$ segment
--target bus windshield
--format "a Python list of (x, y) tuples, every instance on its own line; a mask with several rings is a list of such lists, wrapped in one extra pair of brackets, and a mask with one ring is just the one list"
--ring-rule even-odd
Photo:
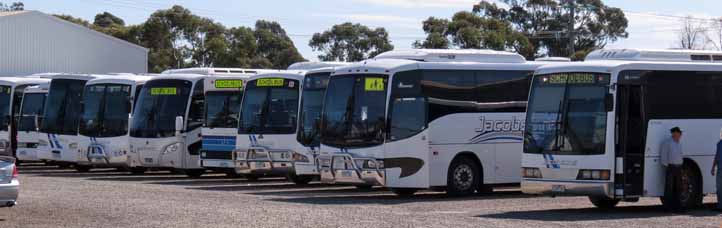
[(593, 155), (604, 154), (606, 135), (607, 112), (605, 102), (609, 87), (609, 74), (587, 73), (561, 73), (535, 76), (531, 90), (526, 123), (526, 133), (524, 143), (524, 153), (539, 153), (561, 155)]
[(320, 136), (319, 132), (320, 120), (324, 95), (331, 72), (326, 72), (324, 73), (310, 74), (305, 77), (304, 82), (304, 86), (302, 94), (300, 118), (299, 129), (297, 136), (297, 140), (302, 144), (306, 146), (320, 146)]
[(0, 86), (0, 130), (7, 131), (10, 119), (10, 104), (11, 100), (12, 90), (10, 86)]
[(21, 112), (18, 123), (18, 131), (36, 131), (38, 126), (36, 126), (36, 116), (42, 115), (45, 101), (46, 97), (46, 93), (26, 93), (23, 97)]
[(82, 113), (79, 129), (81, 135), (93, 137), (114, 137), (126, 135), (128, 126), (128, 115), (130, 111), (130, 86), (117, 84), (98, 84), (86, 87), (83, 98), (84, 104), (83, 115)]
[(249, 82), (246, 88), (240, 115), (241, 116), (238, 133), (241, 134), (292, 134), (296, 133), (299, 97), (298, 80), (279, 78), (262, 78)]
[(206, 109), (205, 127), (212, 128), (236, 128), (238, 124), (238, 116), (239, 114), (242, 96), (242, 92), (240, 89), (236, 91), (210, 91), (206, 93)]
[(81, 103), (84, 87), (86, 80), (64, 79), (53, 79), (50, 86), (48, 96), (46, 100), (45, 109), (40, 129), (44, 133), (75, 135), (78, 133), (78, 124), (80, 116)]
[(175, 120), (177, 116), (185, 116), (192, 87), (192, 81), (173, 79), (151, 80), (144, 86), (140, 94), (133, 112), (133, 116), (130, 131), (130, 137), (149, 138), (171, 137), (175, 135)]
[(359, 75), (337, 76), (330, 79), (325, 99), (324, 108), (322, 115), (322, 125), (321, 129), (322, 143), (326, 145), (344, 148), (347, 147), (360, 147), (378, 145), (384, 142), (386, 97), (388, 75), (368, 75)]

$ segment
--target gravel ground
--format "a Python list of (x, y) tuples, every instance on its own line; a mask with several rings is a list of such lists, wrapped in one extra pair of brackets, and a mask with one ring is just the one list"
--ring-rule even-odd
[[(512, 188), (499, 188), (492, 195), (466, 198), (447, 198), (443, 193), (423, 192), (412, 198), (398, 198), (383, 189), (360, 191), (354, 188), (315, 184), (299, 187), (277, 179), (271, 179), (249, 182), (242, 179), (228, 179), (221, 175), (211, 175), (198, 179), (191, 179), (158, 171), (140, 177), (108, 170), (85, 173), (39, 166), (22, 166), (21, 171), (21, 197), (18, 207), (0, 209), (0, 227), (242, 227), (476, 227), (686, 227), (720, 227), (722, 216), (709, 210), (696, 210), (682, 214), (668, 213), (660, 207), (658, 199), (643, 199), (638, 203), (623, 203), (617, 209), (606, 211), (594, 209), (585, 197), (564, 197), (552, 198), (527, 196)], [(713, 197), (705, 197), (706, 207), (712, 207)]]

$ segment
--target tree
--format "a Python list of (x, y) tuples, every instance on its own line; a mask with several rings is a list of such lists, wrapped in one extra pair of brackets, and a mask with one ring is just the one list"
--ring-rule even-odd
[(23, 11), (24, 9), (24, 3), (20, 2), (14, 2), (8, 5), (0, 2), (0, 12), (7, 11)]
[[(603, 48), (607, 44), (628, 37), (627, 29), (628, 21), (622, 9), (607, 6), (600, 0), (499, 0), (507, 7), (501, 7), (491, 1), (483, 0), (473, 7), (473, 12), (484, 18), (491, 18), (510, 23), (513, 29), (525, 35), (530, 42), (532, 50), (527, 57), (531, 58), (545, 55), (554, 56), (570, 56), (574, 54), (569, 52), (567, 35), (571, 32), (574, 37), (574, 49), (581, 52), (588, 52), (595, 49)], [(574, 19), (573, 30), (569, 31), (568, 26), (572, 15)], [(574, 14), (570, 15), (573, 10)]]
[(79, 18), (74, 17), (69, 15), (59, 15), (55, 14), (57, 15), (52, 15), (54, 16), (61, 19), (77, 24), (82, 26), (90, 28), (91, 26), (91, 24), (86, 20)]
[(695, 22), (693, 18), (688, 17), (684, 19), (682, 27), (678, 33), (678, 42), (676, 48), (683, 49), (697, 50), (706, 48), (707, 40), (707, 31), (702, 22)]
[(449, 23), (450, 23), (448, 19), (442, 19), (433, 17), (429, 17), (427, 20), (423, 21), (423, 29), (427, 36), (426, 40), (420, 41), (415, 41), (413, 45), (416, 48), (445, 49), (450, 48), (450, 43), (448, 39), (449, 31)]
[(416, 41), (414, 46), (418, 48), (448, 48), (452, 45), (455, 47), (466, 49), (487, 49), (513, 51), (526, 55), (533, 55), (529, 40), (520, 32), (513, 29), (510, 23), (492, 18), (485, 18), (468, 11), (456, 12), (451, 21), (444, 19), (430, 18), (423, 22), (424, 26), (424, 30), (427, 34), (426, 40), (422, 41)]
[(706, 37), (707, 42), (711, 48), (715, 50), (722, 51), (722, 18), (715, 18), (717, 19), (712, 19), (709, 26), (709, 30), (707, 30)]
[(257, 67), (280, 69), (285, 69), (290, 65), (297, 62), (305, 61), (296, 48), (284, 29), (276, 22), (262, 20), (258, 20), (255, 25), (254, 35), (257, 43), (256, 58), (266, 58), (264, 59), (256, 59), (252, 60), (252, 66)]
[(105, 28), (115, 25), (121, 26), (125, 26), (125, 21), (120, 18), (108, 12), (104, 12), (96, 15), (94, 19), (93, 25), (100, 27)]
[(321, 33), (315, 33), (309, 43), (314, 51), (321, 51), (325, 53), (318, 56), (322, 61), (344, 61), (353, 62), (371, 58), (379, 54), (394, 49), (393, 45), (389, 42), (389, 35), (384, 28), (378, 28), (372, 29), (364, 25), (347, 22), (342, 24), (334, 25), (332, 28)]

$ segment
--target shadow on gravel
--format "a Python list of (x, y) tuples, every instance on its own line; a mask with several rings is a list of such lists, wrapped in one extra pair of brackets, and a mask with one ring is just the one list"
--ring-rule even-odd
[(713, 208), (711, 204), (706, 204), (704, 209), (692, 210), (681, 213), (674, 213), (667, 210), (661, 206), (629, 206), (617, 207), (613, 209), (583, 208), (584, 209), (556, 209), (552, 210), (520, 211), (475, 216), (481, 218), (504, 219), (533, 220), (552, 222), (563, 222), (582, 221), (605, 220), (634, 219), (685, 215), (695, 217), (702, 217), (717, 216), (720, 214), (705, 208)]
[[(409, 197), (404, 197), (398, 196), (390, 192), (383, 194), (370, 195), (366, 194), (345, 195), (341, 196), (336, 195), (328, 196), (317, 196), (325, 190), (321, 190), (315, 193), (313, 197), (302, 197), (278, 199), (269, 199), (273, 201), (292, 203), (311, 204), (324, 205), (345, 205), (368, 204), (375, 204), (392, 205), (409, 203), (428, 202), (443, 202), (464, 201), (495, 200), (509, 198), (517, 198), (534, 197), (536, 196), (524, 195), (519, 191), (511, 191), (497, 192), (481, 196), (459, 197), (450, 197), (444, 193), (440, 192), (425, 192)], [(343, 190), (332, 190), (326, 193), (348, 193), (353, 191)], [(280, 192), (276, 193), (262, 193), (270, 195), (280, 195), (287, 194), (287, 192)], [(365, 191), (355, 191), (358, 193)]]
[[(188, 187), (187, 189), (197, 190), (214, 191), (247, 191), (270, 190), (297, 189), (302, 188), (315, 188), (327, 187), (331, 186), (318, 183), (313, 183), (306, 185), (298, 185), (288, 182), (279, 182), (278, 180), (274, 181), (279, 184), (259, 184), (262, 180), (252, 181), (244, 182), (243, 185), (212, 186), (200, 187)], [(251, 194), (257, 194), (256, 192)], [(309, 190), (303, 190), (306, 191), (311, 191)]]
[(207, 177), (196, 178), (192, 178), (178, 179), (174, 181), (166, 181), (150, 182), (146, 184), (168, 185), (189, 186), (207, 185), (222, 184), (254, 183), (285, 182), (285, 178), (279, 179), (280, 178), (262, 179), (251, 181), (247, 179), (243, 178), (229, 178), (220, 176), (222, 177), (206, 178)]

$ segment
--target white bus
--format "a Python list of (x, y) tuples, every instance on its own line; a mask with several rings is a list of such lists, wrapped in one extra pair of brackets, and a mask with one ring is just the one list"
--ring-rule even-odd
[(19, 115), (17, 119), (17, 157), (19, 161), (40, 161), (37, 154), (37, 148), (42, 135), (39, 132), (39, 120), (43, 113), (45, 102), (48, 93), (49, 85), (49, 81), (35, 86), (29, 86), (24, 91)]
[(59, 74), (52, 77), (40, 125), (40, 133), (44, 136), (39, 141), (37, 152), (38, 158), (44, 161), (48, 161), (63, 167), (69, 167), (73, 165), (82, 158), (78, 144), (79, 139), (78, 132), (78, 126), (81, 113), (83, 91), (86, 82), (93, 79), (106, 76), (100, 75), (68, 74)]
[[(265, 73), (252, 77), (247, 83), (242, 103), (235, 149), (237, 166), (240, 172), (251, 178), (266, 175), (293, 175), (295, 166), (306, 165), (310, 166), (312, 157), (304, 150), (297, 148), (296, 134), (302, 85), (305, 71), (280, 71), (275, 73)], [(291, 178), (306, 182), (305, 178), (297, 178), (294, 174)]]
[(445, 189), (449, 195), (464, 195), (490, 190), (493, 184), (519, 183), (520, 153), (526, 103), (530, 79), (533, 72), (542, 62), (527, 62), (522, 56), (513, 53), (483, 50), (422, 50), (394, 51), (381, 54), (376, 58), (336, 69), (329, 82), (325, 98), (322, 117), (320, 158), (321, 180), (325, 183), (353, 184), (361, 188), (382, 185), (401, 195), (410, 195), (421, 189)]
[(252, 75), (248, 74), (242, 75), (238, 74), (233, 76), (210, 76), (205, 79), (205, 94), (206, 98), (205, 117), (205, 121), (202, 130), (202, 138), (201, 165), (205, 168), (221, 171), (232, 177), (238, 176), (233, 156), (233, 150), (235, 149), (238, 123), (241, 102), (245, 85)]
[[(150, 76), (132, 75), (128, 74), (110, 77), (94, 79), (87, 82), (84, 89), (82, 111), (79, 124), (79, 147), (81, 155), (74, 168), (81, 172), (87, 172), (93, 167), (105, 167), (128, 168), (129, 142), (128, 138), (129, 130), (128, 120), (135, 100), (144, 83), (151, 78)], [(141, 168), (130, 170), (136, 175), (145, 171)]]
[(201, 137), (201, 127), (204, 121), (204, 114), (203, 110), (205, 101), (204, 86), (205, 75), (195, 74), (164, 74), (148, 80), (138, 96), (131, 120), (130, 133), (130, 168), (141, 169), (146, 168), (175, 170), (184, 173), (190, 177), (199, 177), (206, 171), (200, 165)]
[(20, 107), (22, 100), (24, 89), (31, 86), (49, 82), (50, 80), (37, 77), (0, 77), (0, 155), (11, 156), (16, 157), (17, 142), (17, 124), (16, 119), (19, 115)]
[(539, 68), (535, 73), (530, 94), (522, 165), (523, 170), (522, 192), (530, 194), (563, 195), (587, 195), (595, 206), (604, 208), (613, 207), (620, 201), (636, 201), (641, 197), (659, 197), (665, 194), (665, 171), (660, 162), (660, 143), (670, 138), (670, 129), (676, 126), (684, 130), (682, 145), (684, 156), (684, 162), (679, 194), (675, 200), (662, 202), (669, 208), (692, 208), (701, 205), (703, 194), (715, 192), (715, 178), (710, 173), (722, 123), (722, 52), (620, 49), (595, 51), (589, 54), (584, 63), (571, 63)]

